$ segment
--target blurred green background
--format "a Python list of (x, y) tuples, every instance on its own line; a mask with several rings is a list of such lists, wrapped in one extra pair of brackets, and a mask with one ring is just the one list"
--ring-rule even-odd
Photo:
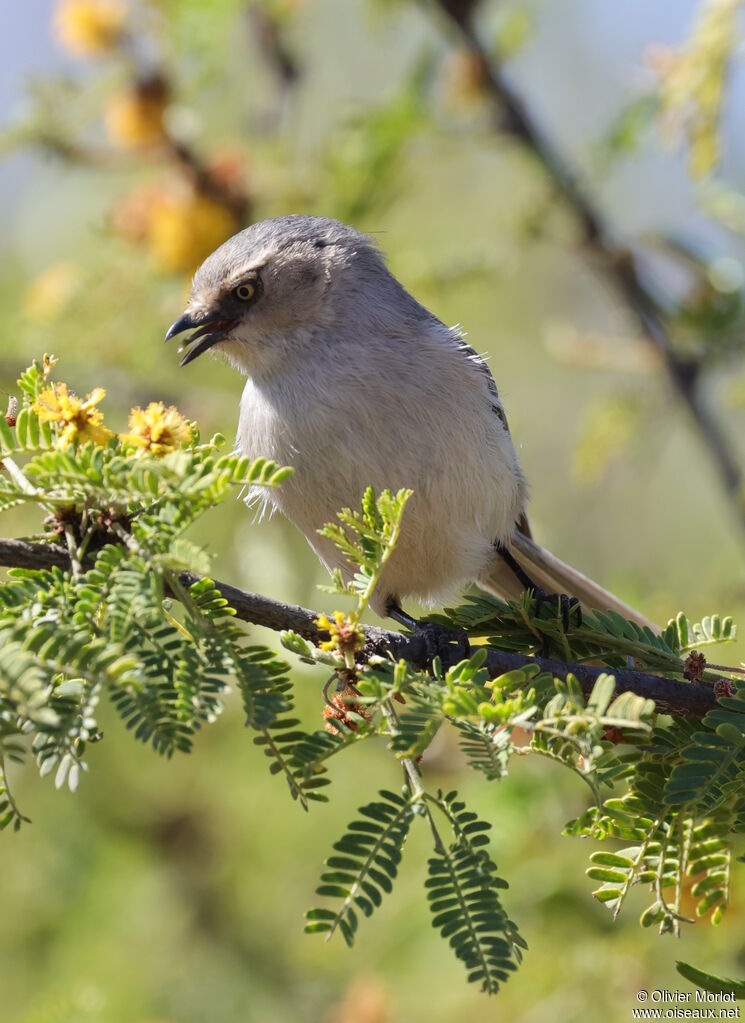
[[(375, 234), (401, 280), (446, 323), (462, 323), (474, 348), (489, 354), (532, 491), (531, 520), (538, 540), (661, 622), (682, 608), (694, 619), (714, 611), (744, 618), (743, 534), (692, 425), (607, 278), (582, 250), (571, 214), (556, 203), (540, 166), (517, 143), (495, 131), (477, 76), (424, 5), (363, 0), (290, 0), (248, 5), (237, 0), (162, 0), (124, 5), (128, 36), (83, 54), (51, 0), (36, 0), (6, 17), (3, 77), (7, 159), (0, 172), (2, 217), (0, 388), (11, 393), (18, 370), (47, 350), (62, 358), (58, 376), (80, 391), (107, 388), (107, 422), (121, 430), (132, 405), (163, 399), (199, 421), (204, 432), (234, 433), (241, 380), (217, 360), (178, 371), (176, 351), (161, 344), (164, 330), (183, 308), (190, 266), (242, 222), (291, 211), (340, 216)], [(728, 976), (745, 976), (741, 889), (720, 928), (688, 927), (679, 942), (639, 929), (633, 897), (618, 923), (590, 895), (586, 845), (560, 836), (562, 825), (587, 805), (582, 783), (546, 764), (520, 761), (498, 786), (466, 777), (451, 739), (441, 736), (424, 768), (438, 785), (461, 788), (478, 811), (495, 823), (493, 854), (512, 886), (505, 903), (531, 945), (522, 969), (493, 1001), (468, 988), (460, 966), (429, 924), (422, 886), (428, 835), (415, 828), (394, 897), (360, 931), (355, 950), (301, 934), (322, 860), (357, 805), (400, 778), (381, 749), (359, 747), (332, 766), (333, 801), (304, 815), (243, 732), (238, 700), (230, 700), (220, 721), (201, 736), (192, 755), (167, 762), (133, 742), (110, 711), (79, 793), (59, 792), (28, 768), (16, 780), (17, 795), (35, 823), (0, 842), (2, 1023), (252, 1023), (259, 1020), (376, 1023), (630, 1019), (638, 988), (688, 987), (673, 971), (676, 957)], [(656, 131), (629, 121), (631, 141), (612, 141), (619, 117), (653, 89), (645, 47), (684, 40), (698, 5), (687, 0), (565, 0), (483, 3), (483, 30), (546, 129), (579, 168), (617, 235), (657, 252), (664, 235), (699, 253), (693, 286), (677, 264), (655, 264), (664, 292), (678, 303), (678, 343), (696, 346), (728, 302), (728, 333), (707, 359), (706, 391), (745, 465), (740, 305), (742, 242), (708, 217), (681, 155), (661, 148)], [(257, 523), (240, 503), (214, 511), (197, 538), (214, 557), (215, 577), (285, 600), (331, 610), (331, 599), (314, 588), (324, 577), (305, 541), (279, 519)], [(729, 81), (720, 176), (730, 189), (745, 184), (745, 153), (733, 127), (745, 96), (739, 70)], [(196, 206), (198, 192), (168, 145), (183, 138), (235, 203)], [(320, 722), (322, 677), (300, 673), (302, 715), (310, 728)], [(720, 304), (686, 318), (703, 280)], [(33, 534), (36, 525), (8, 514), (2, 535)], [(721, 655), (733, 664), (742, 654), (743, 642)]]

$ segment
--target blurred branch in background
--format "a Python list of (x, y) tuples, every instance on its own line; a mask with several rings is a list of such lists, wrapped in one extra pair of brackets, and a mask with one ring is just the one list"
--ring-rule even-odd
[(300, 78), (300, 68), (294, 54), (285, 40), (282, 21), (257, 4), (249, 3), (247, 13), (250, 28), (256, 39), (261, 52), (274, 75), (278, 88), (282, 94), (288, 94)]
[[(168, 176), (160, 182), (139, 185), (115, 205), (110, 222), (115, 233), (134, 243), (147, 245), (158, 268), (168, 272), (190, 272), (222, 241), (252, 219), (253, 199), (245, 184), (243, 168), (236, 152), (218, 152), (206, 157), (194, 146), (191, 112), (177, 102), (180, 82), (162, 55), (150, 22), (117, 0), (59, 0), (52, 28), (58, 42), (76, 61), (106, 58), (120, 83), (106, 101), (102, 126), (108, 144), (98, 141), (98, 109), (88, 109), (86, 84), (75, 78), (37, 83), (33, 91), (34, 103), (27, 118), (3, 134), (2, 150), (6, 152), (24, 146), (35, 146), (69, 163), (116, 171), (150, 163), (167, 168)], [(92, 134), (80, 126), (85, 120), (91, 121)], [(277, 28), (273, 50), (281, 45)]]
[[(661, 356), (676, 393), (688, 410), (702, 442), (712, 459), (740, 526), (745, 532), (745, 501), (743, 497), (743, 472), (734, 450), (720, 421), (706, 401), (701, 388), (701, 376), (706, 364), (702, 355), (677, 350), (655, 295), (655, 289), (642, 270), (638, 256), (629, 248), (619, 243), (612, 229), (551, 141), (537, 124), (526, 104), (509, 83), (498, 60), (493, 58), (481, 42), (474, 21), (480, 0), (431, 0), (431, 4), (443, 14), (479, 69), (482, 87), (497, 107), (493, 123), (495, 131), (509, 134), (522, 141), (543, 165), (560, 195), (575, 213), (581, 227), (584, 246), (596, 259), (623, 298), (639, 324), (643, 336)], [(710, 158), (712, 150), (711, 132), (705, 133), (699, 124), (698, 135), (704, 139)], [(727, 0), (728, 10), (736, 11), (740, 4)]]

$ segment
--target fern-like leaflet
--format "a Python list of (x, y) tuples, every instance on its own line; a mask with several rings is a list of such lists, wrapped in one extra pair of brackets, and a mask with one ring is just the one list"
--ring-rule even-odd
[(435, 803), (445, 814), (454, 833), (454, 839), (447, 847), (435, 829), (435, 850), (428, 862), (427, 896), (433, 918), (432, 923), (448, 941), (456, 956), (465, 964), (469, 981), (479, 983), (485, 992), (493, 994), (517, 967), (521, 959), (521, 950), (527, 947), (501, 904), (499, 892), (509, 886), (498, 874), (496, 866), (485, 850), (491, 825), (479, 820), (452, 791), (445, 796), (439, 795)]
[(324, 908), (308, 910), (306, 932), (325, 932), (329, 939), (338, 927), (348, 945), (352, 946), (358, 923), (355, 906), (367, 917), (382, 903), (382, 892), (391, 893), (414, 811), (411, 798), (381, 789), (379, 799), (359, 808), (360, 819), (351, 822), (343, 837), (332, 846), (338, 854), (330, 856), (326, 861), (327, 870), (321, 876), (322, 883), (315, 891), (319, 895), (342, 900), (336, 911)]

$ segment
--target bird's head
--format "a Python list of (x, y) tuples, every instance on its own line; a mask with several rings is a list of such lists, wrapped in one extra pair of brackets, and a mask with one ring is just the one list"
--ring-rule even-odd
[(309, 342), (342, 323), (372, 276), (390, 277), (371, 240), (354, 229), (327, 218), (293, 215), (260, 222), (233, 236), (208, 257), (195, 274), (187, 307), (183, 315), (172, 324), (166, 335), (166, 341), (189, 330), (195, 331), (183, 341), (186, 351), (180, 365), (186, 365), (208, 350), (220, 351), (242, 371), (255, 376), (274, 371), (296, 355)]

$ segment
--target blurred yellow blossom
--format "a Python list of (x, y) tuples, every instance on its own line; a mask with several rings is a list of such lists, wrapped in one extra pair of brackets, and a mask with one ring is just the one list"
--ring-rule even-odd
[(193, 431), (191, 424), (173, 406), (167, 407), (161, 402), (151, 402), (144, 411), (141, 407), (132, 408), (129, 419), (129, 432), (120, 436), (121, 440), (135, 445), (155, 455), (163, 455), (187, 443), (192, 439)]
[(485, 103), (487, 97), (486, 88), (487, 80), (485, 63), (479, 56), (464, 48), (453, 51), (446, 60), (444, 71), (444, 97), (448, 110), (456, 114), (466, 112)]
[(670, 140), (682, 131), (687, 138), (690, 150), (690, 171), (693, 177), (704, 177), (714, 169), (720, 157), (719, 125), (726, 77), (732, 55), (740, 40), (736, 24), (743, 0), (704, 0), (692, 32), (685, 44), (679, 48), (655, 47), (648, 52), (648, 63), (660, 81), (661, 116), (663, 133)]
[(104, 52), (115, 46), (122, 36), (127, 13), (125, 4), (118, 0), (60, 0), (55, 13), (53, 27), (56, 36), (61, 45), (76, 57), (83, 57)]
[(93, 390), (85, 400), (70, 392), (63, 381), (49, 386), (42, 391), (33, 405), (33, 410), (41, 422), (56, 424), (58, 428), (57, 446), (64, 449), (76, 439), (92, 441), (97, 444), (104, 445), (113, 437), (113, 433), (103, 425), (103, 413), (96, 407), (105, 397), (105, 390), (99, 387)]
[(214, 154), (208, 164), (207, 170), (212, 183), (224, 190), (226, 194), (239, 198), (243, 193), (247, 171), (245, 155), (235, 148), (223, 148)]
[(301, 11), (301, 9), (307, 6), (308, 0), (264, 0), (263, 6), (267, 15), (280, 21), (288, 19)]
[(342, 1001), (331, 1007), (323, 1019), (323, 1023), (392, 1023), (392, 1016), (390, 1012), (390, 995), (380, 979), (374, 976), (354, 976)]
[(32, 319), (43, 322), (52, 320), (60, 313), (77, 291), (81, 282), (80, 268), (73, 261), (62, 261), (52, 265), (42, 272), (31, 284), (26, 293), (24, 302), (26, 314)]
[(601, 481), (612, 462), (624, 454), (640, 430), (643, 406), (633, 393), (605, 396), (590, 406), (584, 427), (574, 452), (572, 464), (573, 475), (584, 486), (595, 485)]
[(164, 118), (167, 99), (167, 90), (163, 82), (157, 78), (139, 84), (135, 89), (117, 94), (108, 103), (104, 121), (106, 131), (113, 144), (125, 149), (147, 148), (160, 144), (165, 137)]
[(146, 242), (149, 235), (152, 212), (164, 194), (162, 186), (151, 184), (144, 184), (138, 186), (118, 201), (111, 215), (111, 226), (116, 233), (131, 242)]
[(180, 272), (193, 270), (217, 247), (237, 230), (236, 218), (226, 207), (210, 198), (192, 192), (174, 193), (162, 196), (153, 206), (150, 217), (148, 237), (152, 253), (156, 261), (164, 270)]

